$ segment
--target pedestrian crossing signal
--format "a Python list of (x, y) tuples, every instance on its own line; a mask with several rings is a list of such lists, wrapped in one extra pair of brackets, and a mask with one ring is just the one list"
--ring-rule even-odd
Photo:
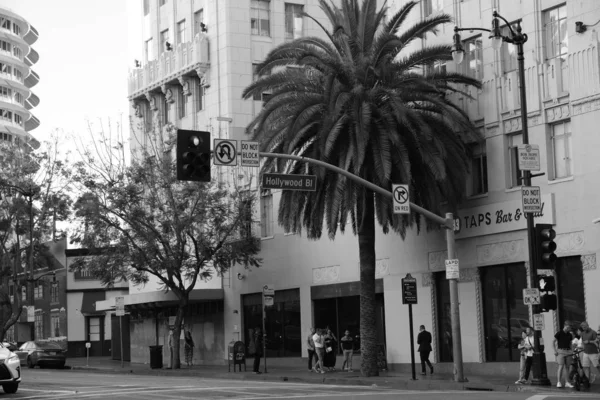
[(540, 306), (542, 311), (546, 312), (550, 310), (557, 310), (556, 284), (554, 276), (543, 276), (538, 276), (538, 286), (540, 293)]

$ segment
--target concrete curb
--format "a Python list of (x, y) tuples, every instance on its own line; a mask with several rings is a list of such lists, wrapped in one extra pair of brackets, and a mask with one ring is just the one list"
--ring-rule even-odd
[(133, 374), (153, 376), (167, 376), (190, 377), (199, 376), (203, 378), (209, 378), (227, 380), (256, 381), (305, 383), (313, 383), (337, 385), (368, 386), (378, 386), (404, 390), (441, 390), (462, 391), (466, 390), (479, 391), (512, 392), (545, 392), (562, 393), (566, 395), (579, 393), (573, 390), (539, 386), (494, 384), (482, 382), (455, 382), (447, 380), (417, 380), (397, 378), (387, 376), (368, 378), (355, 377), (351, 378), (337, 377), (331, 377), (326, 375), (288, 376), (280, 374), (265, 373), (256, 375), (249, 371), (241, 372), (221, 372), (202, 374), (203, 371), (182, 369), (177, 370), (155, 369), (108, 368), (88, 366), (72, 366), (71, 370), (76, 371), (115, 374)]

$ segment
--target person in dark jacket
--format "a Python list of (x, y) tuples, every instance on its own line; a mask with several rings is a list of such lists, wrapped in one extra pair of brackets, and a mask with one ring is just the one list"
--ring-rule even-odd
[(432, 341), (432, 337), (431, 333), (425, 330), (425, 326), (421, 324), (420, 328), (420, 332), (417, 338), (418, 350), (420, 354), (421, 364), (422, 370), (421, 374), (426, 376), (426, 363), (430, 369), (430, 373), (433, 374), (434, 370), (432, 365), (429, 359), (429, 355), (432, 350), (432, 346), (431, 345)]
[(254, 332), (254, 343), (255, 347), (254, 358), (253, 370), (255, 374), (262, 374), (259, 370), (260, 364), (260, 360), (263, 354), (263, 338), (262, 333), (260, 327), (257, 327)]

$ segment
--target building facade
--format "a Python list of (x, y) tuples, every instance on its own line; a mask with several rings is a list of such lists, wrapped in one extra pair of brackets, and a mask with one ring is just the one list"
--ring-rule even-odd
[[(451, 14), (458, 26), (490, 28), (494, 8), (513, 24), (519, 21), (529, 40), (525, 44), (525, 79), (530, 143), (540, 145), (542, 175), (532, 182), (541, 188), (543, 208), (534, 221), (552, 224), (557, 233), (557, 253), (558, 311), (544, 313), (545, 325), (542, 335), (548, 345), (563, 320), (589, 321), (593, 328), (600, 324), (599, 297), (594, 288), (600, 279), (596, 261), (600, 242), (600, 226), (591, 222), (600, 215), (594, 208), (600, 198), (600, 167), (592, 153), (600, 147), (600, 140), (593, 129), (600, 116), (600, 69), (596, 21), (600, 18), (600, 3), (594, 1), (520, 0), (430, 0), (422, 1), (407, 23), (441, 12)], [(457, 215), (462, 228), (456, 235), (460, 273), (459, 290), (463, 353), (466, 367), (496, 373), (507, 363), (518, 362), (517, 339), (532, 319), (531, 310), (523, 304), (522, 290), (528, 286), (528, 254), (516, 149), (522, 141), (516, 47), (505, 42), (499, 50), (493, 49), (486, 33), (462, 31), (465, 59), (459, 66), (452, 61), (429, 68), (462, 72), (482, 81), (482, 88), (454, 98), (481, 130), (483, 141), (470, 144), (474, 151), (471, 177), (465, 184), (467, 198)], [(263, 98), (243, 100), (240, 93), (253, 79), (252, 69), (275, 46), (299, 35), (320, 35), (315, 23), (299, 13), (303, 11), (323, 20), (315, 0), (271, 1), (197, 1), (189, 3), (173, 0), (144, 1), (146, 60), (129, 76), (133, 115), (146, 126), (153, 120), (183, 128), (211, 131), (213, 138), (244, 139), (244, 128), (261, 107)], [(224, 305), (223, 340), (245, 339), (262, 318), (261, 290), (266, 283), (275, 286), (275, 305), (266, 312), (269, 357), (306, 357), (305, 338), (312, 326), (332, 328), (338, 337), (348, 328), (354, 335), (359, 333), (359, 264), (357, 238), (348, 233), (333, 240), (308, 241), (305, 237), (284, 232), (276, 222), (280, 191), (261, 191), (260, 211), (263, 266), (250, 271), (235, 267), (223, 279)], [(377, 231), (377, 291), (379, 339), (391, 368), (401, 368), (410, 362), (407, 306), (402, 306), (401, 280), (408, 272), (418, 279), (418, 303), (415, 307), (416, 325), (424, 324), (434, 337), (434, 358), (442, 370), (452, 368), (449, 289), (445, 274), (446, 244), (443, 230), (408, 234), (404, 241), (398, 236)], [(218, 167), (218, 178), (230, 173), (239, 185), (255, 188), (256, 171), (248, 168)], [(186, 53), (187, 46), (200, 38), (209, 42), (208, 58), (200, 58), (192, 69), (177, 60), (198, 60), (196, 47)], [(446, 25), (437, 35), (424, 38), (422, 44), (452, 43), (453, 25)], [(192, 37), (186, 35), (197, 21), (203, 21), (207, 32), (191, 29)], [(392, 13), (404, 3), (398, 0), (387, 1)], [(554, 362), (553, 352), (546, 352), (548, 362)], [(193, 91), (185, 85), (191, 78)], [(168, 41), (174, 50), (166, 51)]]
[(40, 122), (30, 111), (39, 104), (39, 99), (31, 90), (39, 81), (39, 77), (32, 67), (39, 59), (39, 55), (31, 46), (38, 40), (38, 31), (22, 17), (11, 11), (0, 7), (0, 142), (10, 142), (25, 143), (34, 148), (39, 147), (39, 143), (29, 132), (39, 126)]

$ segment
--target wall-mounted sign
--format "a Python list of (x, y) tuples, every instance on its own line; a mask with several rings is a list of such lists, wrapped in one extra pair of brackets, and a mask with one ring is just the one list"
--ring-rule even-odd
[[(460, 218), (460, 231), (455, 233), (456, 239), (461, 239), (469, 237), (526, 229), (526, 217), (522, 208), (522, 199), (491, 204), (473, 208), (463, 209), (458, 211), (458, 218)], [(555, 224), (555, 212), (554, 197), (552, 193), (541, 195), (541, 211), (533, 214), (535, 223)]]

